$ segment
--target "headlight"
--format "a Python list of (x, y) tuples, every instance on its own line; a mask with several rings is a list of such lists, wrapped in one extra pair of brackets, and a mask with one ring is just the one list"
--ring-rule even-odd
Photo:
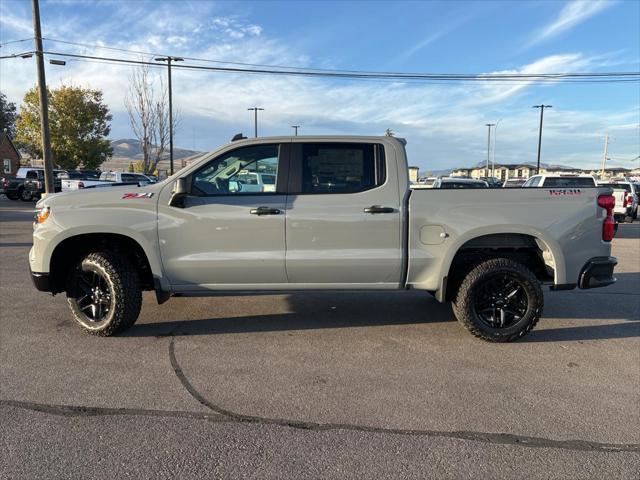
[(36, 210), (35, 214), (34, 223), (39, 224), (43, 223), (44, 222), (49, 218), (51, 211), (50, 207), (48, 206), (44, 206), (38, 210)]

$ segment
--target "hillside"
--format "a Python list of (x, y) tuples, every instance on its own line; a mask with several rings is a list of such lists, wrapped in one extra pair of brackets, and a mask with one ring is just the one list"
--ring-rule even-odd
[[(130, 163), (142, 160), (142, 151), (140, 143), (135, 139), (118, 139), (110, 142), (113, 152), (112, 158), (102, 164), (102, 170), (126, 170)], [(181, 168), (183, 160), (188, 163), (203, 154), (204, 152), (187, 149), (174, 146), (174, 167), (176, 170)], [(169, 154), (167, 150), (163, 155), (159, 165), (160, 170), (169, 168)]]

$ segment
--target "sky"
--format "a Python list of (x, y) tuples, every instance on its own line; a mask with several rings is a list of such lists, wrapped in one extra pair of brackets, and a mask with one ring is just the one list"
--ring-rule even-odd
[[(326, 69), (434, 73), (483, 73), (504, 72), (537, 73), (640, 71), (640, 1), (589, 1), (317, 1), (254, 2), (228, 1), (89, 1), (41, 0), (41, 16), (45, 51), (149, 60), (160, 54), (209, 60)], [(299, 134), (382, 135), (387, 128), (406, 140), (410, 163), (424, 171), (471, 166), (487, 159), (487, 123), (495, 123), (495, 161), (506, 163), (536, 162), (540, 110), (531, 107), (541, 103), (553, 105), (545, 114), (541, 162), (587, 168), (601, 166), (605, 135), (610, 135), (608, 166), (640, 167), (640, 85), (636, 83), (541, 84), (433, 83), (315, 78), (173, 70), (173, 101), (181, 121), (174, 140), (177, 146), (199, 150), (214, 150), (239, 132), (253, 135), (253, 113), (246, 108), (256, 105), (266, 109), (259, 114), (259, 136), (292, 135), (291, 125), (300, 125)], [(46, 65), (47, 84), (54, 88), (63, 84), (101, 89), (113, 115), (111, 139), (133, 138), (123, 103), (133, 67), (68, 59), (66, 66)], [(0, 0), (0, 56), (33, 50), (33, 40), (7, 43), (32, 37), (31, 1)], [(0, 90), (19, 106), (26, 90), (35, 85), (35, 59), (0, 59)], [(157, 87), (166, 79), (166, 66), (152, 69)], [(138, 52), (113, 51), (102, 47), (111, 47)], [(189, 61), (205, 65), (229, 65), (218, 63)]]

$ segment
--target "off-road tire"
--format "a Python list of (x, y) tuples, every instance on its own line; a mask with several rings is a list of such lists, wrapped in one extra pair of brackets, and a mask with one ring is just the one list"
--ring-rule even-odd
[(18, 195), (20, 199), (21, 200), (25, 202), (31, 202), (33, 198), (30, 192), (23, 188), (19, 188), (18, 191)]
[[(67, 283), (67, 300), (72, 313), (78, 325), (89, 334), (106, 337), (125, 331), (135, 323), (140, 313), (142, 301), (142, 295), (139, 277), (138, 273), (130, 263), (109, 252), (99, 252), (89, 254), (81, 260), (69, 276)], [(86, 271), (96, 271), (102, 274), (110, 291), (111, 301), (110, 310), (102, 322), (92, 322), (79, 308), (74, 297), (78, 295), (73, 286), (74, 276), (78, 274), (78, 269)]]
[[(532, 272), (522, 264), (507, 258), (494, 258), (482, 262), (471, 268), (461, 284), (452, 305), (454, 313), (459, 322), (476, 337), (492, 342), (509, 342), (522, 337), (535, 327), (542, 313), (544, 299), (540, 283)], [(475, 309), (475, 301), (478, 288), (485, 281), (503, 272), (511, 277), (515, 277), (526, 293), (527, 301), (527, 311), (515, 324), (501, 328), (492, 328), (486, 325), (480, 318)]]

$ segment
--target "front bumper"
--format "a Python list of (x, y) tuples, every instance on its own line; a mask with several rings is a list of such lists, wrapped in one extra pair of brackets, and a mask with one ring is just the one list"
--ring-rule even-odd
[(596, 288), (606, 286), (615, 283), (616, 279), (613, 275), (614, 268), (617, 264), (617, 259), (614, 257), (594, 257), (587, 262), (580, 273), (578, 286), (582, 289)]
[(45, 273), (31, 272), (31, 277), (34, 284), (37, 290), (47, 292), (51, 292), (51, 286), (50, 277), (49, 273)]

